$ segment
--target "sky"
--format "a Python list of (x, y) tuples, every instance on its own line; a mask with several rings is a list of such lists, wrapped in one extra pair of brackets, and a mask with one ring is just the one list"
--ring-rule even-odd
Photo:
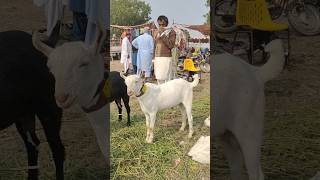
[(150, 16), (152, 20), (156, 20), (159, 15), (163, 15), (167, 16), (169, 20), (169, 24), (171, 24), (174, 19), (175, 24), (176, 23), (183, 24), (188, 24), (197, 25), (202, 24), (207, 20), (202, 16), (205, 15), (208, 11), (209, 13), (209, 8), (205, 7), (206, 0), (142, 0), (149, 4), (151, 8), (151, 12)]

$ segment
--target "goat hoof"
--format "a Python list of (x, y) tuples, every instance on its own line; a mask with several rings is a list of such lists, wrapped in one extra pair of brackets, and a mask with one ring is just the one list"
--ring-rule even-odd
[(181, 132), (185, 130), (184, 128), (180, 128), (179, 131), (181, 131)]
[(192, 138), (193, 133), (189, 133), (188, 136), (188, 138)]
[(152, 144), (153, 139), (152, 138), (148, 138), (147, 136), (146, 141), (148, 144)]

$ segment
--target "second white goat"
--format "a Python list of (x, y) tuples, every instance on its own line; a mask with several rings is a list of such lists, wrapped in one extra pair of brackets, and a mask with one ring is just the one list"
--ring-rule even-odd
[(199, 77), (196, 75), (193, 82), (188, 82), (182, 79), (175, 79), (160, 85), (156, 85), (151, 83), (145, 83), (143, 78), (137, 75), (131, 75), (127, 77), (121, 75), (125, 80), (127, 87), (127, 92), (129, 96), (136, 96), (139, 102), (141, 108), (145, 115), (146, 119), (147, 132), (146, 143), (152, 143), (154, 135), (153, 134), (154, 126), (157, 112), (161, 110), (177, 106), (180, 108), (182, 115), (182, 125), (179, 131), (184, 131), (186, 124), (186, 115), (188, 119), (189, 131), (188, 138), (191, 138), (193, 133), (192, 100), (193, 102), (193, 88), (197, 86), (199, 82)]

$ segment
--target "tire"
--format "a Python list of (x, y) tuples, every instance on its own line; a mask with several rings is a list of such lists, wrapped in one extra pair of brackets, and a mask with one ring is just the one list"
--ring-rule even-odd
[(210, 64), (205, 62), (206, 63), (201, 63), (200, 66), (201, 71), (205, 73), (209, 73), (210, 71)]
[(236, 30), (237, 29), (236, 20), (236, 1), (234, 0), (222, 0), (218, 2), (217, 3), (217, 4), (214, 15), (214, 25), (215, 31), (222, 33), (230, 33)]
[[(293, 29), (299, 33), (303, 35), (310, 36), (316, 35), (320, 33), (320, 13), (319, 11), (314, 5), (310, 4), (305, 4), (305, 9), (303, 12), (299, 12), (299, 5), (293, 6), (293, 8), (289, 10), (288, 15), (288, 20)], [(308, 17), (306, 17), (307, 22), (302, 22), (304, 21), (300, 19), (304, 17), (304, 15)]]

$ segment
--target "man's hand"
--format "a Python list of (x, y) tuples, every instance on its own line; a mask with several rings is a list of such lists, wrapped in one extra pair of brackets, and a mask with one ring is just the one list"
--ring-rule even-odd
[(161, 27), (159, 27), (159, 31), (160, 35), (165, 31), (165, 28)]

